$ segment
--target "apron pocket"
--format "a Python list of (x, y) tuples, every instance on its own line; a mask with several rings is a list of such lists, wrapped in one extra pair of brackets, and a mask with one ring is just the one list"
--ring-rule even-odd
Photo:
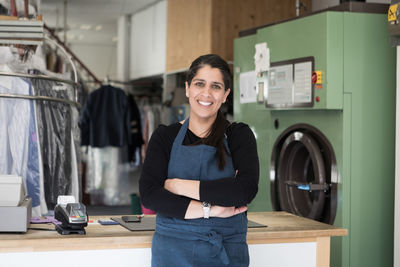
[(220, 267), (224, 266), (235, 267), (249, 267), (249, 256), (248, 247), (246, 243), (223, 243), (226, 252), (229, 259), (229, 264), (224, 264), (219, 256), (212, 257), (214, 251), (213, 250), (214, 246), (210, 242), (204, 241), (197, 241), (195, 246), (194, 257), (194, 267), (205, 267), (203, 266), (211, 267)]
[(190, 240), (186, 240), (163, 235), (155, 232), (153, 237), (152, 244), (152, 267), (168, 267), (172, 266), (177, 267), (186, 267), (193, 266), (194, 252), (195, 246), (194, 248), (195, 241)]
[(248, 245), (245, 243), (224, 243), (224, 246), (228, 256), (230, 260), (230, 262), (229, 266), (232, 267), (247, 267), (249, 264), (249, 256)]

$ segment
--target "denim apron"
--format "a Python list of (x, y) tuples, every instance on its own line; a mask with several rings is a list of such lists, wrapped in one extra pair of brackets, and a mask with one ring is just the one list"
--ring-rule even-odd
[[(247, 224), (247, 219), (246, 214), (242, 213), (228, 218), (223, 218), (211, 217), (207, 219), (202, 218), (198, 219), (179, 219), (163, 216), (157, 213), (156, 222), (156, 228), (152, 243), (152, 266), (157, 267), (166, 266), (170, 267), (205, 266), (234, 266), (236, 267), (249, 265), (249, 260), (248, 249), (246, 242)], [(231, 157), (226, 155), (226, 165), (223, 170), (219, 170), (217, 163), (216, 147), (214, 147), (202, 144), (193, 146), (184, 146), (183, 142), (188, 128), (189, 120), (188, 118), (181, 127), (180, 131), (175, 139), (172, 147), (168, 169), (168, 178), (177, 178), (197, 180), (210, 180), (228, 177), (234, 179), (235, 173)], [(224, 142), (228, 150), (227, 142), (225, 137)]]

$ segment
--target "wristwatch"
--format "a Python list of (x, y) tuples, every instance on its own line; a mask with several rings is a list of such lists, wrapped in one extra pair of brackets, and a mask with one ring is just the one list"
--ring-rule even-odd
[(204, 218), (207, 219), (210, 217), (210, 212), (211, 204), (207, 202), (202, 202), (202, 205), (204, 214)]

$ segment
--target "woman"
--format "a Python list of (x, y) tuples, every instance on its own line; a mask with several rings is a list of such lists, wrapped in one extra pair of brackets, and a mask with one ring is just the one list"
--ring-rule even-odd
[(219, 108), (227, 99), (232, 83), (232, 77), (228, 64), (218, 55), (209, 54), (201, 56), (192, 63), (188, 72), (185, 87), (190, 106), (190, 117), (184, 121), (167, 126), (160, 126), (153, 134), (150, 140), (139, 184), (141, 199), (144, 206), (157, 212), (156, 229), (152, 244), (152, 266), (248, 266), (249, 260), (246, 238), (247, 228), (246, 205), (252, 201), (258, 191), (259, 166), (255, 138), (249, 127), (242, 123), (230, 123), (223, 118)]

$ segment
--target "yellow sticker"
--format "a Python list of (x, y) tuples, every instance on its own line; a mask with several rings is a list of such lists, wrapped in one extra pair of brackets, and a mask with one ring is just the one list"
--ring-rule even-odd
[(322, 71), (316, 71), (317, 75), (317, 80), (316, 84), (322, 84)]
[(390, 6), (388, 12), (388, 20), (389, 22), (394, 21), (398, 20), (397, 19), (397, 17), (396, 13), (398, 8), (398, 4), (394, 4)]

